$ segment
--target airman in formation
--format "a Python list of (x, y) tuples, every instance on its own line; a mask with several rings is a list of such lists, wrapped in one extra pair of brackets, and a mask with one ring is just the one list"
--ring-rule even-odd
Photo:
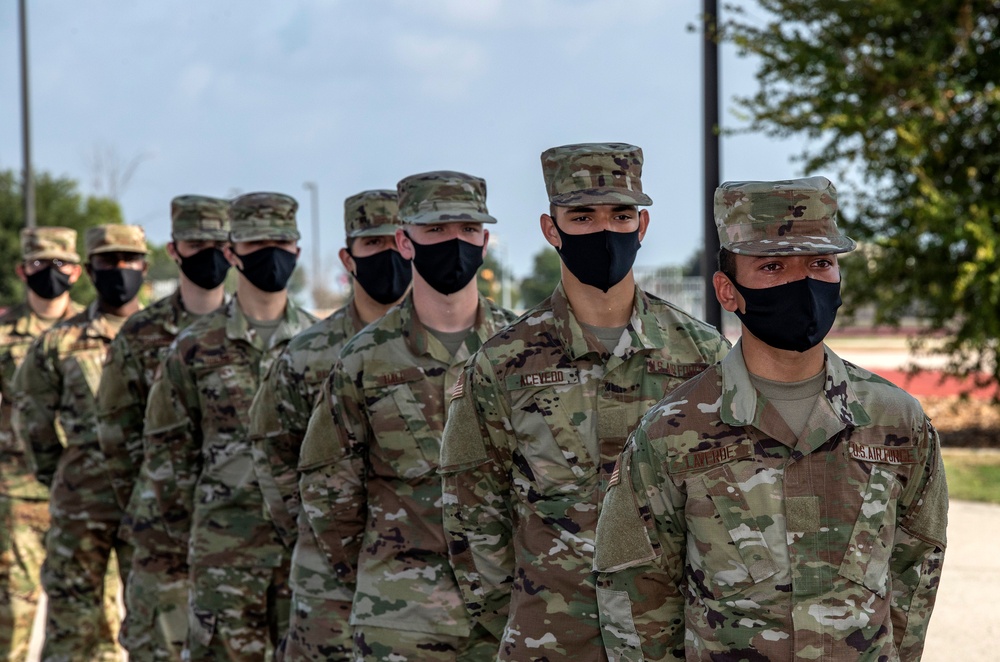
[[(518, 316), (479, 294), (478, 281), (493, 223), (483, 178), (446, 169), (403, 177), (394, 189), (368, 189), (345, 199), (342, 264), (353, 285), (347, 304), (320, 322), (293, 302), (287, 289), (300, 252), (296, 200), (279, 192), (248, 193), (229, 200), (187, 194), (172, 199), (169, 255), (179, 267), (177, 292), (139, 310), (148, 249), (140, 227), (108, 224), (86, 231), (85, 264), (98, 300), (80, 311), (67, 292), (82, 272), (72, 229), (25, 229), (18, 275), (28, 286), (27, 301), (0, 318), (2, 407), (0, 426), (0, 652), (24, 660), (40, 582), (48, 597), (44, 661), (116, 659), (115, 634), (133, 661), (705, 660), (747, 656), (913, 659), (920, 654), (944, 556), (947, 491), (936, 432), (914, 399), (885, 381), (840, 359), (823, 344), (840, 302), (838, 255), (855, 247), (838, 229), (836, 190), (823, 178), (768, 182), (726, 182), (716, 192), (716, 220), (723, 248), (714, 280), (718, 301), (742, 321), (742, 337), (734, 348), (717, 330), (638, 287), (632, 267), (650, 224), (641, 148), (625, 143), (583, 143), (550, 148), (540, 155), (548, 208), (540, 217), (541, 236), (559, 253), (562, 276), (550, 298)], [(118, 575), (124, 587), (124, 620), (108, 607)]]

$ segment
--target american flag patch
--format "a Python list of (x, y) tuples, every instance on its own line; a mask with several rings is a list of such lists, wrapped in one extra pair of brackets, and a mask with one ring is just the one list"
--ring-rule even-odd
[(464, 393), (464, 382), (465, 374), (464, 372), (459, 375), (458, 379), (452, 389), (450, 399), (453, 400), (463, 397)]
[(615, 461), (616, 462), (612, 473), (610, 477), (609, 483), (609, 487), (617, 485), (620, 481), (620, 459)]

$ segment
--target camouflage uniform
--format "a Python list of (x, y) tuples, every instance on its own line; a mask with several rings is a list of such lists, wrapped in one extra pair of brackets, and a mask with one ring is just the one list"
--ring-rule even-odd
[[(39, 597), (39, 574), (44, 555), (44, 537), (49, 525), (48, 489), (37, 481), (27, 464), (23, 442), (15, 436), (11, 427), (12, 404), (14, 397), (12, 382), (15, 370), (27, 353), (31, 343), (54, 323), (35, 314), (26, 302), (11, 308), (0, 317), (0, 658), (17, 662), (26, 659), (31, 632)], [(40, 227), (21, 231), (22, 255), (25, 261), (55, 259), (78, 263), (80, 258), (76, 251), (76, 231), (66, 228)], [(76, 315), (82, 308), (70, 300), (62, 319)]]
[[(51, 487), (51, 527), (46, 539), (46, 556), (42, 571), (42, 583), (48, 597), (43, 660), (118, 659), (114, 638), (119, 622), (108, 623), (104, 602), (116, 598), (117, 582), (104, 582), (113, 550), (122, 577), (128, 568), (132, 549), (117, 535), (122, 513), (114, 494), (96, 434), (96, 395), (108, 347), (124, 320), (101, 312), (96, 301), (83, 312), (53, 327), (35, 342), (15, 375), (16, 405), (13, 424), (21, 438), (29, 441), (29, 460), (38, 479)], [(127, 251), (146, 254), (145, 235), (139, 226), (107, 225), (89, 229), (85, 238), (88, 259), (97, 253)], [(59, 428), (65, 433), (65, 448)]]
[[(729, 346), (714, 329), (665, 302), (635, 288), (630, 321), (612, 352), (581, 326), (561, 284), (554, 294), (486, 343), (470, 363), (452, 399), (441, 459), (445, 493), (445, 527), (451, 542), (452, 563), (471, 615), (500, 639), (499, 659), (543, 658), (550, 660), (600, 659), (601, 654), (596, 593), (591, 573), (593, 542), (599, 506), (615, 458), (643, 414), (669, 390), (724, 356)], [(557, 148), (543, 154), (543, 169), (551, 202), (562, 205), (651, 203), (640, 188), (641, 150), (616, 144)]]
[[(948, 499), (937, 434), (914, 398), (876, 375), (844, 361), (824, 346), (824, 385), (800, 434), (791, 430), (776, 405), (755, 388), (747, 368), (742, 340), (724, 361), (672, 392), (645, 416), (619, 460), (599, 520), (595, 555), (603, 634), (611, 660), (732, 659), (917, 660), (920, 656), (943, 562)], [(836, 230), (834, 191), (825, 177), (787, 182), (723, 184), (716, 192), (716, 218), (723, 247), (738, 254), (763, 255), (829, 254), (850, 251), (855, 244)]]
[[(456, 381), (463, 363), (497, 330), (509, 322), (512, 315), (480, 296), (475, 325), (454, 357), (418, 319), (412, 294), (348, 342), (324, 387), (303, 442), (300, 459), (302, 508), (328, 563), (346, 585), (356, 585), (350, 623), (355, 626), (355, 659), (383, 660), (488, 659), (498, 645), (482, 631), (473, 628), (447, 560), (447, 546), (441, 526), (441, 484), (436, 472), (446, 413), (446, 395)], [(456, 221), (485, 215), (485, 191), (481, 180), (451, 174), (438, 183), (428, 178), (413, 191), (400, 183), (400, 217), (409, 224), (407, 195), (419, 196), (426, 204), (411, 206), (428, 210), (421, 223), (442, 223), (441, 216), (451, 214)], [(467, 208), (451, 203), (465, 199)]]
[(599, 526), (595, 567), (602, 572), (600, 589), (603, 632), (611, 659), (742, 659), (752, 654), (755, 659), (918, 660), (941, 572), (945, 543), (947, 491), (936, 432), (914, 400), (890, 383), (826, 351), (826, 386), (803, 434), (796, 438), (770, 403), (752, 388), (739, 344), (722, 363), (671, 394), (644, 418), (620, 461), (620, 480), (608, 492)]
[[(118, 502), (125, 512), (120, 535), (135, 547), (126, 587), (127, 612), (119, 638), (132, 660), (179, 660), (187, 632), (188, 567), (186, 561), (187, 550), (166, 533), (156, 514), (155, 501), (149, 485), (149, 467), (144, 465), (143, 432), (145, 406), (154, 377), (167, 348), (180, 331), (192, 323), (197, 317), (186, 312), (179, 290), (130, 317), (112, 342), (98, 392), (98, 436)], [(229, 201), (191, 195), (175, 197), (171, 203), (172, 236), (175, 241), (196, 240), (227, 241), (229, 231)]]
[[(288, 594), (287, 578), (288, 556), (272, 523), (266, 516), (260, 489), (254, 474), (248, 430), (248, 411), (261, 379), (290, 339), (317, 320), (288, 300), (282, 320), (266, 347), (240, 308), (238, 295), (224, 307), (196, 321), (178, 335), (163, 361), (160, 377), (154, 382), (147, 402), (144, 445), (150, 480), (164, 528), (181, 548), (187, 547), (191, 581), (188, 644), (191, 660), (263, 660), (287, 616)], [(234, 200), (231, 207), (232, 240), (297, 239), (294, 199), (280, 194), (249, 193)]]
[[(354, 304), (350, 303), (293, 338), (265, 377), (250, 409), (250, 433), (253, 440), (255, 468), (268, 511), (285, 544), (292, 552), (290, 575), (292, 594), (289, 629), (282, 639), (280, 655), (289, 660), (328, 660), (337, 657), (345, 659), (350, 655), (352, 630), (348, 622), (354, 585), (345, 585), (329, 565), (319, 547), (304, 512), (299, 507), (298, 463), (300, 449), (314, 404), (344, 343), (364, 327)], [(345, 227), (348, 245), (357, 237), (394, 234), (399, 226), (395, 191), (373, 190), (352, 196), (345, 201)]]

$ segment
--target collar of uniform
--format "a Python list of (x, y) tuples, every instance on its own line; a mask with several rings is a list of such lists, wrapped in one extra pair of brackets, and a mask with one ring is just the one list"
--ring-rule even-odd
[(350, 302), (347, 304), (348, 308), (347, 314), (349, 318), (351, 326), (355, 334), (365, 327), (366, 323), (361, 318), (358, 312), (354, 299), (352, 298)]
[[(412, 353), (417, 356), (429, 355), (445, 363), (451, 363), (462, 355), (461, 348), (455, 357), (447, 356), (442, 344), (429, 333), (417, 317), (411, 291), (400, 305), (401, 325), (407, 345)], [(464, 347), (469, 348), (471, 354), (495, 332), (497, 326), (492, 323), (492, 315), (488, 320), (489, 303), (480, 293), (478, 300), (475, 324), (473, 330), (478, 340), (476, 347), (470, 349), (466, 338)]]
[(71, 299), (62, 317), (51, 325), (47, 326), (43, 324), (41, 318), (31, 310), (30, 306), (25, 302), (20, 304), (10, 312), (18, 315), (15, 324), (11, 326), (13, 333), (17, 335), (26, 335), (34, 337), (39, 335), (56, 324), (78, 314), (83, 310), (82, 306)]
[(88, 321), (83, 333), (86, 337), (101, 338), (110, 341), (116, 336), (126, 318), (119, 318), (120, 322), (116, 323), (112, 323), (107, 315), (100, 311), (99, 307), (99, 303), (96, 299), (87, 308), (85, 313)]
[[(752, 426), (766, 432), (765, 427), (770, 427), (761, 415), (766, 411), (762, 400), (753, 386), (742, 353), (742, 340), (738, 342), (721, 362), (722, 391), (720, 417), (724, 423), (734, 426)], [(838, 420), (842, 426), (860, 427), (869, 424), (871, 419), (855, 392), (842, 359), (824, 345), (825, 357), (826, 381), (824, 385), (822, 402), (827, 416)]]
[[(554, 291), (551, 300), (554, 317), (554, 324), (558, 338), (572, 360), (597, 351), (588, 344), (584, 331), (574, 313), (563, 288), (561, 281)], [(632, 313), (627, 328), (632, 342), (631, 352), (627, 349), (625, 355), (646, 349), (661, 349), (665, 340), (655, 317), (650, 311), (650, 303), (647, 296), (637, 286), (634, 292)]]
[(162, 323), (164, 330), (171, 334), (176, 336), (180, 331), (182, 319), (188, 314), (183, 304), (180, 287), (169, 297), (169, 308), (172, 314), (169, 319), (164, 319)]
[[(226, 303), (226, 337), (233, 340), (242, 340), (263, 351), (267, 349), (261, 343), (256, 334), (251, 334), (249, 320), (238, 304), (238, 299), (235, 295)], [(284, 310), (282, 320), (271, 339), (270, 347), (273, 347), (293, 337), (298, 331), (311, 325), (316, 320), (297, 307), (292, 299), (288, 297)]]

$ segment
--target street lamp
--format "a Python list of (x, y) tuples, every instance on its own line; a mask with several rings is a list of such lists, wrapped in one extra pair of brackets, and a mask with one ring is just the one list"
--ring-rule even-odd
[(36, 223), (35, 202), (35, 194), (31, 158), (29, 97), (27, 23), (25, 0), (19, 0), (19, 15), (21, 82), (23, 161), (23, 184), (25, 227), (34, 228)]
[(313, 243), (312, 254), (312, 276), (311, 280), (314, 291), (319, 286), (320, 270), (320, 251), (319, 228), (318, 189), (316, 182), (306, 182), (302, 185), (310, 192), (310, 198), (312, 226), (312, 239)]

